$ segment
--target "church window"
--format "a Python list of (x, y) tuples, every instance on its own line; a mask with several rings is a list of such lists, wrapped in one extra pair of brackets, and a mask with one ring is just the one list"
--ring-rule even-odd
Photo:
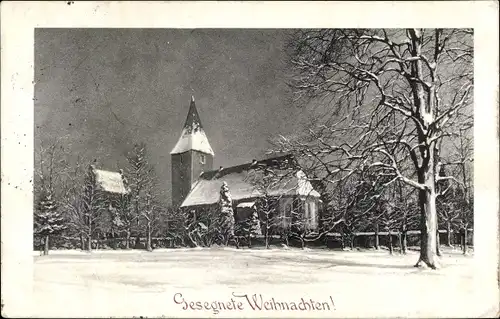
[(205, 164), (206, 162), (206, 158), (204, 154), (201, 154), (200, 157), (200, 164)]
[(282, 199), (280, 204), (281, 207), (280, 212), (281, 226), (284, 228), (288, 228), (291, 226), (292, 218), (292, 214), (293, 206), (292, 208), (293, 203), (292, 198), (285, 198), (283, 199)]
[(313, 229), (317, 228), (317, 213), (316, 202), (314, 201), (307, 201), (305, 207), (305, 217), (307, 225), (308, 228)]

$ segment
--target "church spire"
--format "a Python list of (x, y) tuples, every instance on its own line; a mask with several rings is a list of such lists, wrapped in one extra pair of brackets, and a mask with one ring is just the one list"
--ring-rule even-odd
[(207, 154), (214, 155), (214, 153), (209, 143), (205, 133), (201, 124), (200, 118), (196, 108), (194, 97), (195, 96), (191, 96), (191, 100), (190, 105), (185, 123), (180, 137), (177, 143), (170, 153), (171, 154), (178, 154), (186, 152), (190, 150), (196, 150)]

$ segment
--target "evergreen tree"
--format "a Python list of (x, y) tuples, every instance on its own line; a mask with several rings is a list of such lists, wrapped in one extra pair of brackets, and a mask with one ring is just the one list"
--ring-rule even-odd
[(248, 239), (249, 243), (248, 244), (250, 248), (251, 246), (251, 238), (261, 234), (260, 220), (259, 219), (258, 213), (255, 207), (254, 205), (251, 216), (249, 218), (249, 229), (248, 233), (249, 238)]
[(251, 240), (257, 236), (262, 234), (260, 224), (260, 222), (257, 210), (253, 205), (251, 214), (250, 214), (236, 224), (236, 228), (235, 233), (240, 236), (244, 236), (247, 240), (248, 247), (251, 248)]
[(66, 227), (64, 218), (62, 214), (58, 209), (55, 201), (52, 188), (48, 188), (41, 194), (35, 214), (35, 234), (36, 234), (43, 238), (44, 244), (44, 255), (48, 255), (49, 251), (49, 243), (51, 236), (55, 236), (61, 233)]
[(35, 208), (33, 221), (34, 223), (33, 236), (35, 240), (41, 238), (44, 243), (44, 255), (48, 254), (51, 240), (53, 236), (59, 236), (66, 228), (66, 221), (61, 210), (61, 200), (63, 197), (63, 183), (61, 177), (65, 175), (61, 166), (64, 162), (61, 158), (61, 153), (62, 147), (59, 143), (58, 138), (46, 145), (40, 141), (35, 154), (35, 162), (38, 162), (34, 169), (34, 181), (33, 188), (35, 200), (34, 207)]
[(126, 156), (129, 163), (128, 174), (128, 181), (131, 192), (131, 198), (132, 212), (134, 220), (134, 227), (136, 230), (136, 238), (135, 247), (137, 248), (139, 244), (141, 227), (140, 223), (141, 219), (147, 222), (145, 226), (146, 236), (151, 228), (147, 225), (153, 211), (149, 205), (156, 196), (153, 192), (154, 184), (154, 171), (147, 159), (146, 143), (140, 143), (135, 145), (133, 151)]
[(219, 205), (220, 213), (218, 221), (219, 227), (222, 237), (224, 245), (227, 245), (230, 239), (234, 239), (234, 227), (235, 225), (234, 214), (232, 206), (232, 200), (227, 183), (223, 182), (220, 190), (220, 194)]

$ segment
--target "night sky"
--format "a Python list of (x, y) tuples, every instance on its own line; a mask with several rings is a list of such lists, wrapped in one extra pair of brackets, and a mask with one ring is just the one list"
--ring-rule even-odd
[(47, 144), (59, 137), (68, 157), (73, 160), (78, 156), (84, 161), (96, 161), (98, 167), (109, 170), (117, 170), (126, 166), (125, 154), (137, 142), (145, 141), (149, 150), (150, 160), (157, 172), (160, 189), (165, 199), (170, 198), (170, 152), (179, 137), (188, 111), (191, 95), (194, 95), (202, 123), (215, 154), (214, 168), (231, 166), (260, 158), (269, 147), (267, 140), (277, 135), (296, 131), (305, 116), (304, 111), (291, 105), (285, 81), (286, 73), (284, 46), (287, 30), (252, 30), (222, 29), (218, 30), (152, 29), (35, 29), (35, 151), (40, 142)]

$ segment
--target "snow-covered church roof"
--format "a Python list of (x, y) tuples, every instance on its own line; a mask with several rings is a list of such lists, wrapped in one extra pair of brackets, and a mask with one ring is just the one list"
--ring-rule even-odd
[(170, 153), (171, 154), (178, 154), (186, 152), (190, 150), (195, 150), (209, 154), (214, 155), (214, 153), (209, 143), (206, 135), (202, 127), (199, 115), (196, 108), (195, 104), (194, 97), (192, 97), (186, 121), (183, 128), (181, 135), (177, 143)]
[(292, 196), (297, 195), (303, 197), (310, 197), (319, 198), (320, 194), (316, 191), (308, 180), (304, 172), (300, 170), (290, 169), (289, 164), (292, 158), (291, 154), (253, 162), (202, 173), (181, 205), (181, 207), (185, 207), (214, 204), (219, 201), (220, 189), (224, 181), (228, 186), (233, 200), (238, 202), (243, 200), (259, 198), (266, 195), (259, 185), (259, 181), (263, 181), (263, 175), (268, 168), (276, 177), (266, 188), (267, 195), (272, 196)]

